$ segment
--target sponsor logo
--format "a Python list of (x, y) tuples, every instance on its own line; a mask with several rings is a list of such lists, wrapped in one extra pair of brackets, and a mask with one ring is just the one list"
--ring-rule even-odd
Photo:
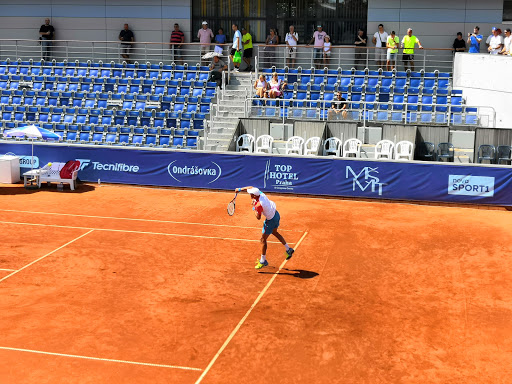
[(100, 171), (123, 172), (128, 172), (135, 173), (139, 172), (139, 166), (134, 165), (130, 165), (123, 163), (104, 163), (93, 161), (90, 159), (79, 159), (75, 159), (80, 161), (80, 170), (83, 170), (90, 165), (92, 165), (93, 170)]
[(179, 160), (173, 160), (168, 166), (168, 172), (171, 177), (178, 182), (182, 182), (183, 177), (195, 176), (194, 177), (209, 179), (208, 184), (215, 182), (222, 175), (222, 170), (220, 166), (216, 163), (212, 161), (210, 165), (201, 166), (191, 165), (193, 166), (185, 165), (180, 165), (177, 161)]
[(376, 193), (380, 196), (382, 195), (384, 186), (389, 185), (386, 183), (381, 183), (379, 178), (377, 177), (378, 171), (378, 167), (365, 167), (357, 173), (353, 169), (351, 166), (346, 166), (346, 177), (347, 179), (351, 178), (353, 191), (359, 190), (364, 192), (367, 191), (372, 193)]
[(495, 178), (493, 177), (480, 176), (462, 175), (449, 175), (448, 186), (448, 194), (455, 195), (475, 196), (482, 197), (490, 197), (494, 196), (494, 188)]
[(36, 156), (19, 156), (11, 152), (9, 152), (5, 154), (11, 156), (18, 156), (19, 158), (20, 168), (31, 168), (29, 169), (35, 168), (39, 168), (39, 158)]
[(264, 177), (264, 188), (268, 187), (267, 186), (267, 182), (275, 189), (288, 190), (292, 190), (295, 183), (299, 181), (298, 173), (294, 171), (293, 166), (288, 164), (271, 164), (271, 160), (267, 160)]

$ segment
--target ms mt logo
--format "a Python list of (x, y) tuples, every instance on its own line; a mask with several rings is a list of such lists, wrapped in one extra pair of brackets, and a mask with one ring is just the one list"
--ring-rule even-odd
[(378, 167), (365, 167), (357, 173), (353, 170), (351, 166), (346, 166), (346, 179), (352, 178), (352, 190), (354, 191), (359, 190), (364, 192), (368, 191), (372, 193), (376, 193), (381, 197), (383, 190), (383, 186), (387, 185), (387, 183), (381, 183), (379, 177), (377, 177), (378, 171), (377, 172)]

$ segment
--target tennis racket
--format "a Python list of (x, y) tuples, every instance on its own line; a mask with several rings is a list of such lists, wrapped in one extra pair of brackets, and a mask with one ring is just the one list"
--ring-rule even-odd
[(238, 193), (239, 192), (236, 192), (235, 197), (228, 203), (227, 208), (228, 215), (233, 216), (235, 212), (235, 201), (237, 197)]

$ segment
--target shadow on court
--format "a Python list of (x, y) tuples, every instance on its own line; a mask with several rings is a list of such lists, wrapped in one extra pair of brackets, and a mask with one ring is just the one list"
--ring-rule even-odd
[(64, 184), (63, 191), (58, 191), (56, 183), (50, 184), (49, 186), (45, 183), (43, 183), (40, 189), (36, 186), (28, 187), (24, 187), (23, 184), (9, 185), (4, 187), (0, 187), (0, 195), (16, 195), (33, 194), (33, 193), (46, 191), (47, 192), (70, 193), (84, 193), (93, 191), (95, 188), (93, 185), (87, 184), (78, 183), (74, 191), (70, 190), (69, 184)]
[(292, 276), (297, 278), (304, 279), (310, 279), (315, 277), (319, 275), (317, 272), (304, 270), (296, 269), (290, 269), (284, 268), (279, 272), (268, 272), (262, 271), (257, 273), (264, 274), (275, 274)]

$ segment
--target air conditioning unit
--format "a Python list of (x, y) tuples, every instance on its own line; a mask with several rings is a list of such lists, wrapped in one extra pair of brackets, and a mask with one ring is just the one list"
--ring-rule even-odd
[(293, 124), (286, 124), (270, 123), (270, 135), (276, 140), (287, 140), (291, 137), (293, 136)]

